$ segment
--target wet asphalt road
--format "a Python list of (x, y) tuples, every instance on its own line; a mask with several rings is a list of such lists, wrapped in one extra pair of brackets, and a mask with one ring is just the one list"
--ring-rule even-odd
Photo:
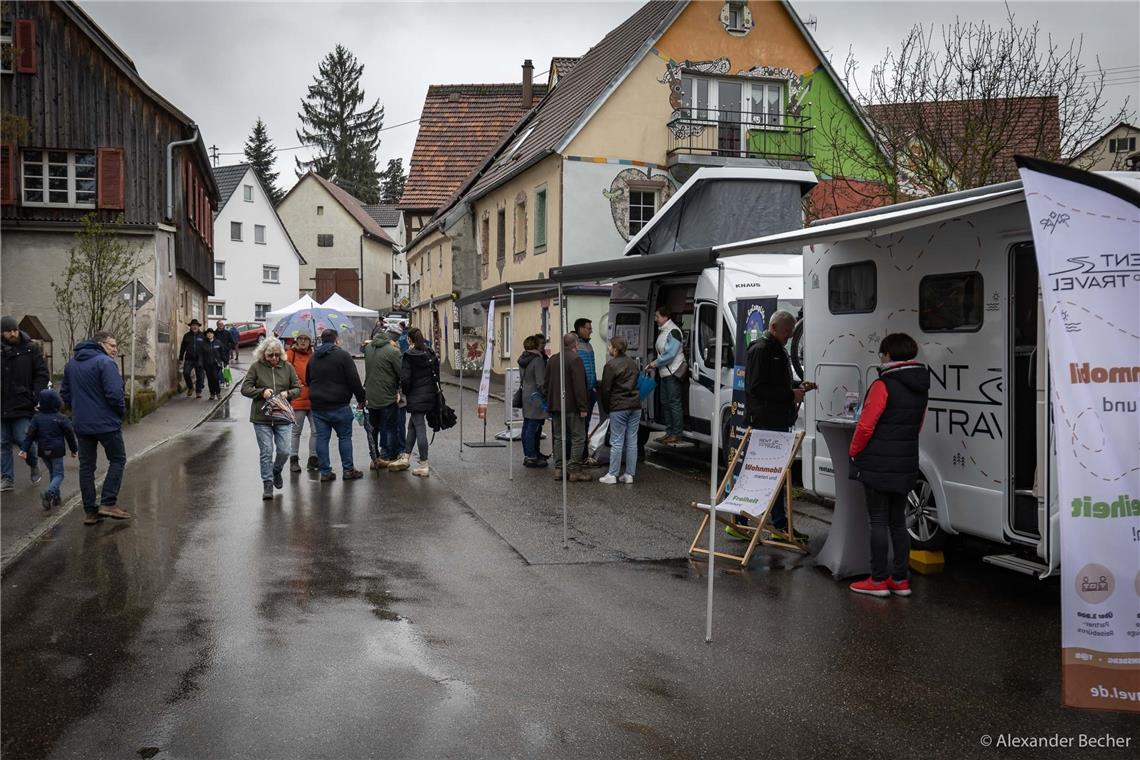
[[(573, 517), (571, 549), (560, 549), (561, 513), (547, 472), (517, 472), (514, 484), (494, 475), (496, 453), (468, 449), (460, 463), (454, 433), (439, 438), (431, 456), (439, 471), (427, 482), (404, 474), (322, 485), (303, 473), (270, 503), (261, 502), (254, 441), (244, 400), (233, 401), (233, 418), (215, 419), (129, 467), (122, 501), (137, 519), (84, 529), (77, 514), (3, 578), (1, 718), (3, 758), (859, 757), (1080, 757), (1083, 753), (984, 749), (981, 735), (1112, 734), (1140, 743), (1140, 720), (1130, 716), (1069, 711), (1060, 707), (1057, 587), (980, 564), (976, 556), (953, 557), (946, 575), (917, 579), (914, 598), (883, 601), (855, 596), (807, 561), (776, 553), (756, 561), (751, 572), (718, 575), (716, 642), (704, 644), (705, 566), (660, 556), (684, 556), (691, 516), (647, 537), (644, 551), (636, 550), (638, 517), (603, 520), (584, 505)], [(635, 489), (596, 513), (625, 514), (645, 507), (657, 492), (701, 494), (699, 480), (644, 468)], [(1135, 757), (1134, 750), (1100, 750), (1098, 757)]]

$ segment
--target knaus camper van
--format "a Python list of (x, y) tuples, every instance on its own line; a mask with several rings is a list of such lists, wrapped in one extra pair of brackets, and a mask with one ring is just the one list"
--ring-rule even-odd
[[(920, 343), (919, 360), (930, 366), (932, 381), (927, 412), (920, 439), (921, 480), (909, 498), (907, 522), (916, 547), (939, 546), (949, 534), (969, 534), (1010, 547), (1012, 552), (985, 558), (990, 562), (1045, 578), (1058, 564), (1058, 522), (1049, 439), (1046, 343), (1032, 235), (1020, 182), (1012, 182), (824, 220), (798, 231), (718, 248), (751, 255), (796, 241), (804, 245), (804, 370), (820, 387), (807, 397), (803, 468), (804, 488), (829, 497), (835, 493), (832, 457), (815, 425), (819, 420), (842, 415), (852, 399), (860, 400), (876, 374), (878, 342), (889, 332), (906, 331)], [(1107, 176), (1140, 188), (1138, 176), (1112, 173)]]

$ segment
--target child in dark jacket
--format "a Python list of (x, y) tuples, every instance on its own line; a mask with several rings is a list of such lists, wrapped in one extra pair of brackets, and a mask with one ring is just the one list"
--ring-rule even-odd
[(61, 504), (60, 491), (64, 477), (64, 458), (68, 448), (72, 457), (77, 457), (77, 440), (71, 420), (59, 412), (62, 402), (58, 393), (50, 389), (45, 389), (39, 393), (38, 412), (33, 416), (19, 454), (20, 458), (25, 458), (34, 441), (37, 445), (39, 453), (50, 474), (50, 481), (47, 489), (42, 495), (41, 499), (44, 510)]

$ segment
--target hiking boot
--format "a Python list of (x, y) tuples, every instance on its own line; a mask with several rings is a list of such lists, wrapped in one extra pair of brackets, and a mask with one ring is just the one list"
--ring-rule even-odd
[(193, 396), (193, 390), (188, 388), (186, 394), (186, 398), (192, 398)]
[(593, 478), (586, 473), (579, 470), (580, 471), (574, 471), (569, 474), (568, 480), (571, 482), (592, 482)]
[(888, 588), (891, 593), (898, 596), (910, 596), (912, 592), (909, 581), (908, 579), (898, 580), (890, 578), (887, 581)]
[(50, 510), (53, 504), (53, 495), (49, 492), (45, 492), (41, 496), (41, 502), (43, 510)]
[(30, 476), (32, 484), (37, 484), (42, 481), (42, 473), (39, 467), (37, 466), (31, 468), (31, 472)]
[(263, 493), (262, 498), (265, 502), (273, 499), (273, 485), (272, 481), (263, 481)]
[(388, 468), (390, 472), (397, 472), (409, 469), (410, 465), (410, 461), (409, 456), (405, 453), (401, 453), (397, 459), (389, 464)]
[(307, 461), (306, 466), (307, 471), (312, 472), (319, 470), (319, 459), (314, 455), (309, 456)]
[(602, 476), (598, 479), (598, 482), (609, 485), (618, 483), (618, 480), (616, 476), (607, 473), (606, 475)]
[(331, 472), (329, 473), (322, 473), (319, 477), (320, 482), (330, 482), (336, 480), (336, 474)]
[(5, 492), (14, 490), (14, 484), (12, 480), (4, 479), (0, 481), (0, 492)]
[(275, 469), (273, 472), (273, 478), (272, 482), (273, 486), (277, 489), (283, 489), (283, 482), (282, 471)]
[(619, 478), (619, 482), (625, 484), (633, 484), (634, 480), (633, 476), (628, 474), (624, 474)]
[(556, 466), (552, 473), (553, 479), (558, 480), (562, 480), (562, 469)]
[(876, 581), (869, 575), (866, 579), (852, 583), (849, 587), (851, 591), (861, 594), (884, 598), (891, 595), (887, 581)]
[(121, 520), (130, 519), (131, 515), (127, 512), (116, 506), (103, 506), (98, 509), (98, 515), (102, 517), (110, 517), (114, 519)]
[(95, 525), (101, 522), (103, 518), (96, 512), (85, 512), (85, 516), (83, 522), (84, 525)]
[(726, 525), (724, 532), (729, 538), (736, 540), (751, 541), (752, 537), (750, 534), (740, 530), (736, 527), (732, 525)]
[(412, 474), (421, 477), (425, 478), (429, 476), (430, 472), (429, 462), (426, 460), (421, 460), (416, 468), (412, 469)]
[(300, 465), (298, 456), (290, 456), (290, 473), (299, 473), (303, 470)]
[(359, 479), (363, 477), (363, 472), (359, 470), (353, 469), (351, 470), (345, 470), (343, 474), (343, 479), (347, 481), (348, 480), (352, 480)]

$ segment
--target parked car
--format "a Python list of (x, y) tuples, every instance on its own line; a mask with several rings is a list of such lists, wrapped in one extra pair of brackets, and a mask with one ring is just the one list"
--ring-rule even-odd
[(398, 329), (401, 323), (407, 324), (409, 320), (409, 314), (398, 312), (392, 312), (384, 317), (384, 324), (386, 329)]
[(258, 344), (266, 337), (267, 331), (264, 323), (254, 322), (243, 322), (232, 324), (239, 331), (239, 347), (249, 346)]

